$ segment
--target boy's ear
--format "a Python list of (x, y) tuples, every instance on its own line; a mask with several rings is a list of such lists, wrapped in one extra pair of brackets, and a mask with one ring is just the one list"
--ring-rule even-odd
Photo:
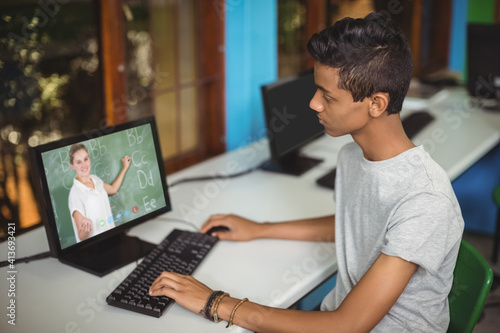
[(370, 98), (370, 103), (369, 114), (373, 117), (378, 117), (384, 113), (386, 111), (390, 98), (388, 93), (384, 93), (380, 92), (373, 94)]

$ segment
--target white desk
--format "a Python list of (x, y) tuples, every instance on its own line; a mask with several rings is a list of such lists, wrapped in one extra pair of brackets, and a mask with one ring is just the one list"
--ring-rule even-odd
[[(48, 258), (26, 264), (16, 263), (16, 326), (9, 325), (7, 316), (8, 296), (7, 268), (1, 268), (0, 286), (1, 306), (4, 312), (0, 321), (0, 332), (144, 332), (227, 332), (224, 323), (213, 324), (175, 304), (159, 319), (105, 305), (105, 298), (126, 275), (135, 267), (135, 263), (100, 278), (60, 263), (56, 259)], [(174, 227), (192, 229), (188, 225), (168, 220), (176, 218), (186, 220), (200, 226), (211, 213), (234, 213), (260, 221), (277, 221), (330, 214), (335, 212), (332, 191), (316, 186), (315, 180), (335, 166), (337, 152), (343, 144), (351, 141), (351, 137), (333, 138), (325, 136), (309, 145), (305, 150), (308, 155), (325, 158), (324, 162), (300, 177), (285, 176), (259, 170), (239, 178), (180, 184), (170, 189), (173, 211), (133, 229), (130, 233), (151, 242), (159, 243)], [(274, 240), (259, 240), (244, 243), (220, 242), (205, 259), (193, 275), (212, 288), (224, 290), (239, 298), (247, 297), (252, 301), (284, 308), (289, 307), (320, 283), (335, 273), (337, 268), (333, 244)], [(442, 92), (427, 101), (407, 100), (402, 116), (424, 105), (438, 118), (413, 140), (424, 144), (436, 161), (441, 164), (452, 180), (499, 142), (500, 134), (500, 115), (460, 106), (465, 96), (463, 89)], [(168, 177), (169, 183), (182, 178), (223, 172), (232, 173), (257, 165), (269, 157), (267, 141), (260, 141), (242, 149), (225, 154), (189, 168)], [(16, 238), (17, 259), (48, 250), (44, 228), (39, 228)], [(3, 242), (0, 246), (1, 259), (7, 256), (7, 245)], [(243, 332), (242, 328), (232, 327), (232, 331)]]
[(423, 145), (437, 163), (441, 165), (448, 174), (452, 181), (499, 143), (500, 139), (500, 112), (484, 111), (477, 107), (472, 106), (471, 100), (464, 88), (459, 87), (443, 90), (427, 100), (422, 100), (407, 98), (403, 106), (401, 117), (425, 107), (436, 119), (413, 139), (414, 143)]
[[(2, 275), (0, 285), (1, 305), (4, 313), (0, 322), (0, 332), (163, 332), (227, 332), (224, 323), (214, 324), (175, 304), (159, 319), (105, 305), (105, 298), (136, 265), (132, 264), (100, 278), (63, 264), (52, 258), (25, 263), (16, 263), (16, 327), (7, 324), (7, 268), (1, 268)], [(174, 228), (193, 229), (188, 225), (167, 220), (173, 218), (187, 220), (199, 226), (212, 214), (233, 212), (256, 220), (278, 220), (330, 214), (334, 211), (333, 195), (330, 190), (320, 188), (315, 185), (312, 173), (300, 178), (279, 175), (263, 171), (256, 171), (248, 175), (233, 179), (179, 184), (170, 190), (173, 211), (133, 229), (130, 233), (151, 242), (158, 243)], [(248, 297), (252, 301), (279, 307), (289, 307), (316, 286), (335, 273), (337, 268), (333, 243), (323, 243), (269, 240), (259, 240), (250, 242), (219, 242), (197, 269), (193, 275), (212, 288), (223, 290), (238, 298)], [(258, 164), (269, 156), (266, 142), (259, 142), (247, 148), (228, 153), (182, 171), (168, 178), (169, 183), (181, 178), (226, 171), (233, 172)], [(48, 250), (45, 232), (42, 227), (16, 238), (17, 259)], [(6, 243), (2, 243), (0, 249), (3, 257), (7, 255)], [(235, 326), (232, 331), (245, 331)], [(319, 175), (323, 170), (315, 170)]]

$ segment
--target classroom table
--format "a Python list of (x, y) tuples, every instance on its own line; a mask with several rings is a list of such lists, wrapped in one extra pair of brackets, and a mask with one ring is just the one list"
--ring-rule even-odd
[[(1, 332), (173, 332), (227, 332), (224, 323), (214, 324), (174, 303), (160, 319), (147, 316), (106, 305), (105, 298), (138, 264), (134, 262), (103, 277), (98, 277), (64, 264), (52, 257), (26, 263), (17, 262), (13, 273), (7, 267), (1, 268), (0, 292), (4, 314), (0, 326)], [(320, 158), (324, 161), (301, 176), (284, 175), (258, 169), (240, 177), (181, 183), (169, 188), (173, 210), (130, 229), (129, 234), (157, 244), (174, 228), (197, 230), (211, 214), (232, 213), (261, 222), (269, 222), (328, 215), (335, 213), (335, 204), (332, 190), (318, 186), (315, 180), (335, 167), (338, 150), (352, 140), (349, 136), (334, 138), (325, 135), (307, 145), (303, 150), (304, 155)], [(212, 288), (226, 291), (233, 296), (276, 307), (288, 308), (294, 305), (312, 290), (335, 274), (337, 267), (334, 243), (262, 239), (246, 242), (219, 242), (194, 272), (195, 277)], [(406, 98), (401, 117), (425, 108), (437, 118), (414, 138), (415, 143), (422, 144), (453, 180), (496, 145), (500, 138), (500, 114), (472, 106), (464, 89), (459, 87), (443, 90), (428, 99)], [(262, 139), (167, 176), (167, 183), (172, 184), (181, 179), (206, 175), (233, 174), (259, 165), (269, 158), (268, 140)], [(49, 250), (44, 228), (40, 227), (15, 237), (16, 257), (20, 258)], [(15, 326), (9, 324), (9, 303), (15, 301)], [(1, 258), (7, 257), (7, 242), (0, 243)], [(232, 332), (247, 332), (242, 328), (232, 326)], [(267, 316), (266, 312), (255, 316)]]

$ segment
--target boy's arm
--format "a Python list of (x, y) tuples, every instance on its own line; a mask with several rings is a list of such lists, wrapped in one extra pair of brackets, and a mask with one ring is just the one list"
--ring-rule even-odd
[[(375, 262), (344, 300), (337, 310), (324, 312), (318, 311), (305, 311), (278, 309), (265, 306), (250, 302), (245, 302), (238, 308), (233, 320), (234, 324), (252, 331), (263, 332), (362, 332), (368, 332), (375, 327), (389, 311), (404, 290), (416, 269), (417, 265), (396, 257), (381, 254)], [(184, 276), (173, 273), (164, 272), (153, 284), (151, 288), (151, 295), (165, 295), (174, 299), (181, 305), (196, 313), (200, 311), (211, 290), (190, 276)], [(234, 307), (240, 300), (230, 297), (225, 297), (220, 303), (218, 309), (218, 317), (228, 321)]]
[(396, 302), (406, 287), (418, 266), (417, 264), (407, 261), (399, 257), (391, 256), (381, 253), (374, 263), (346, 297), (337, 310), (338, 315), (342, 316), (349, 322), (356, 325), (356, 331), (368, 331), (378, 324), (389, 311)]
[[(370, 332), (390, 310), (406, 287), (417, 266), (400, 258), (381, 254), (368, 271), (346, 297), (337, 310), (328, 312), (314, 311), (279, 310), (267, 308), (260, 305), (244, 303), (236, 314), (234, 321), (236, 325), (258, 332), (345, 332), (353, 333), (358, 332)], [(233, 304), (219, 305), (223, 320), (228, 320), (228, 315), (232, 310)], [(266, 316), (262, 316), (263, 320), (261, 324), (251, 319), (255, 317), (255, 311), (270, 314)]]
[(200, 231), (203, 233), (215, 226), (224, 226), (228, 228), (228, 231), (213, 233), (222, 240), (245, 241), (261, 238), (267, 238), (297, 240), (314, 241), (327, 241), (331, 242), (335, 241), (334, 237), (335, 231), (335, 215), (285, 222), (263, 223), (258, 223), (232, 214), (226, 215), (218, 214), (210, 217), (202, 227)]

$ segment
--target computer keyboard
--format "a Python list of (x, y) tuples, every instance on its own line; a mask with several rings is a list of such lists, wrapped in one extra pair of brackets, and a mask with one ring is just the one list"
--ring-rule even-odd
[(174, 300), (165, 296), (149, 296), (149, 288), (156, 278), (164, 271), (176, 272), (181, 274), (190, 275), (202, 260), (218, 241), (218, 238), (205, 234), (175, 229), (153, 250), (146, 256), (143, 260), (116, 288), (106, 299), (108, 304), (116, 307), (159, 318), (174, 301)]
[(430, 123), (434, 120), (434, 116), (425, 110), (421, 110), (423, 111), (418, 111), (411, 114), (402, 119), (402, 124), (407, 136), (411, 139)]
[(316, 183), (321, 186), (324, 187), (331, 189), (334, 189), (335, 185), (336, 172), (336, 168), (335, 168), (330, 171), (316, 180)]

